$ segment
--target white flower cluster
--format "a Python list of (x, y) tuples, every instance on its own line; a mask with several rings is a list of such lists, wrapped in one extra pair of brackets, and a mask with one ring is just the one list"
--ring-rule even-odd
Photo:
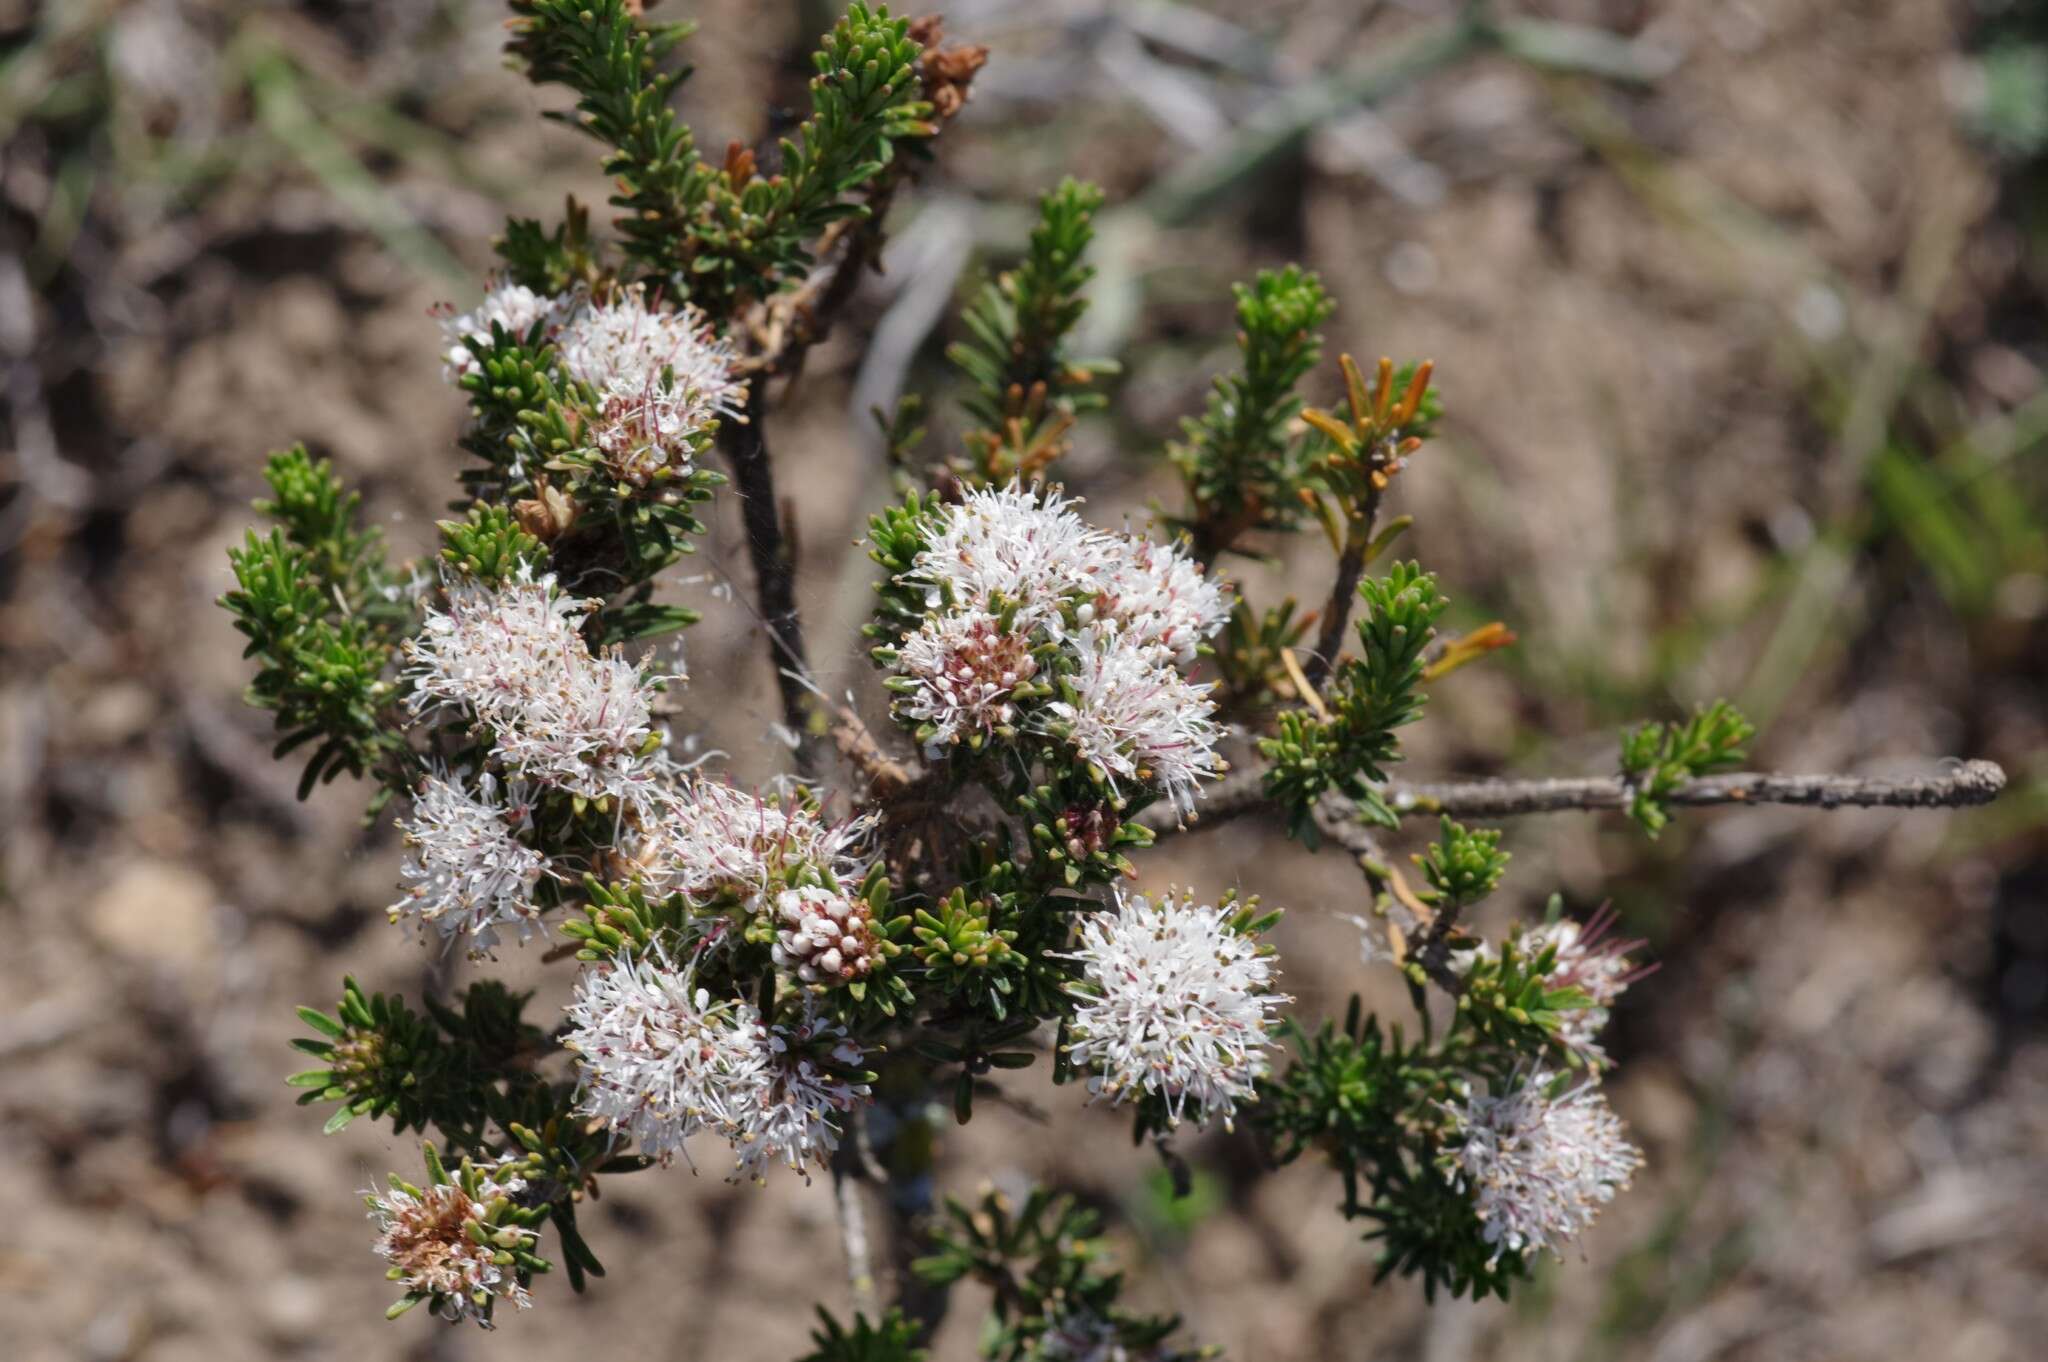
[(408, 850), (400, 872), (406, 888), (389, 910), (393, 922), (409, 919), (419, 928), (433, 923), (447, 940), (466, 934), (472, 954), (486, 954), (496, 944), (500, 926), (515, 927), (522, 942), (538, 928), (541, 909), (533, 902), (535, 888), (548, 867), (545, 856), (516, 836), (531, 826), (524, 783), (514, 780), (501, 801), (496, 777), (486, 771), (471, 789), (458, 774), (439, 771), (429, 774), (413, 797), (410, 817), (398, 820)]
[(673, 310), (650, 304), (642, 288), (622, 289), (602, 303), (580, 292), (551, 297), (514, 282), (498, 282), (469, 313), (444, 312), (440, 319), (444, 340), (444, 373), (455, 384), (481, 368), (470, 341), (489, 342), (494, 324), (512, 337), (525, 338), (537, 323), (555, 348), (564, 374), (589, 388), (598, 405), (593, 437), (619, 477), (643, 485), (663, 470), (681, 476), (691, 470), (700, 439), (717, 417), (740, 418), (747, 393), (746, 381), (734, 375), (736, 352), (730, 341), (716, 333), (702, 313), (687, 304)]
[[(1061, 737), (1109, 780), (1153, 783), (1182, 811), (1191, 807), (1199, 782), (1221, 772), (1210, 687), (1190, 683), (1182, 671), (1229, 614), (1227, 594), (1178, 548), (1090, 527), (1058, 493), (1012, 487), (972, 490), (934, 515), (929, 538), (902, 581), (924, 592), (928, 616), (896, 651), (898, 714), (921, 732), (931, 756), (954, 742), (1008, 731), (1018, 723)], [(1041, 652), (1065, 658), (1057, 690), (1042, 674)], [(1025, 712), (1018, 699), (1029, 682), (1031, 696), (1061, 696)]]
[(996, 617), (980, 610), (968, 609), (934, 617), (904, 641), (897, 664), (899, 672), (919, 683), (898, 702), (899, 713), (917, 725), (930, 724), (929, 747), (938, 748), (978, 735), (986, 736), (1009, 728), (1017, 716), (1012, 697), (1018, 685), (1030, 681), (1038, 669), (1028, 632), (1013, 626), (1006, 631)]
[(615, 652), (594, 656), (577, 630), (592, 605), (558, 593), (552, 576), (536, 580), (524, 572), (498, 589), (466, 580), (450, 581), (446, 610), (428, 609), (421, 633), (404, 645), (416, 687), (410, 702), (415, 715), (440, 704), (465, 705), (493, 735), (493, 756), (510, 773), (593, 800), (610, 800), (643, 809), (658, 793), (669, 764), (650, 710), (658, 681)]
[(490, 1201), (519, 1193), (525, 1184), (516, 1177), (495, 1178), (486, 1172), (473, 1196), (456, 1181), (418, 1188), (394, 1186), (381, 1194), (367, 1190), (363, 1197), (380, 1232), (374, 1250), (392, 1265), (392, 1278), (406, 1292), (429, 1296), (435, 1313), (454, 1323), (469, 1317), (489, 1328), (484, 1308), (497, 1298), (523, 1309), (531, 1306), (528, 1292), (519, 1284), (514, 1267), (498, 1262), (499, 1250), (470, 1237), (469, 1225), (487, 1223)]
[(1090, 1090), (1117, 1103), (1144, 1093), (1162, 1098), (1173, 1124), (1190, 1115), (1198, 1125), (1218, 1116), (1229, 1127), (1237, 1104), (1252, 1097), (1256, 1081), (1267, 1072), (1273, 1010), (1291, 999), (1269, 991), (1277, 966), (1248, 936), (1231, 929), (1226, 912), (1191, 900), (1119, 894), (1115, 907), (1087, 914), (1080, 920), (1078, 949), (1068, 957), (1082, 964), (1082, 979), (1072, 986), (1078, 1001), (1070, 1025), (1072, 1062), (1095, 1071)]
[[(1632, 981), (1644, 972), (1627, 957), (1643, 942), (1619, 940), (1610, 933), (1616, 918), (1610, 906), (1583, 924), (1566, 917), (1522, 931), (1517, 944), (1523, 957), (1532, 960), (1555, 946), (1554, 964), (1543, 979), (1548, 990), (1576, 987), (1591, 999), (1590, 1005), (1566, 1013), (1557, 1033), (1562, 1042), (1597, 1066), (1606, 1064), (1606, 1053), (1597, 1040), (1611, 1018), (1611, 1008)], [(1491, 943), (1482, 943), (1469, 950), (1454, 952), (1450, 964), (1455, 973), (1465, 974), (1476, 960), (1493, 961), (1499, 953)]]
[(1591, 1005), (1568, 1013), (1559, 1033), (1566, 1044), (1599, 1064), (1607, 1058), (1597, 1039), (1610, 1019), (1613, 1005), (1641, 971), (1627, 957), (1640, 942), (1619, 941), (1607, 934), (1614, 921), (1613, 909), (1605, 908), (1584, 926), (1568, 917), (1533, 929), (1524, 935), (1524, 949), (1539, 953), (1550, 945), (1556, 948), (1555, 962), (1545, 981), (1550, 989), (1577, 987), (1590, 997)]
[(451, 308), (441, 313), (440, 322), (444, 338), (444, 374), (452, 383), (480, 370), (480, 363), (467, 342), (487, 343), (491, 340), (493, 323), (514, 339), (524, 339), (536, 323), (544, 322), (551, 333), (571, 312), (574, 298), (544, 295), (520, 284), (501, 281), (492, 286), (474, 310), (456, 315)]
[(1506, 1096), (1471, 1096), (1452, 1111), (1464, 1139), (1445, 1172), (1461, 1187), (1471, 1189), (1496, 1261), (1502, 1254), (1541, 1250), (1561, 1255), (1563, 1246), (1588, 1228), (1616, 1192), (1627, 1187), (1642, 1159), (1596, 1085), (1583, 1084), (1555, 1098), (1548, 1095), (1555, 1076), (1537, 1070)]
[(735, 350), (693, 306), (667, 310), (652, 306), (638, 287), (619, 291), (607, 302), (583, 301), (561, 326), (555, 340), (560, 362), (568, 376), (590, 388), (599, 403), (595, 439), (618, 476), (641, 485), (663, 470), (679, 476), (690, 472), (700, 438), (715, 419), (740, 417), (748, 385), (734, 375)]
[(1152, 647), (1136, 646), (1112, 625), (1090, 625), (1074, 639), (1079, 664), (1070, 681), (1072, 698), (1051, 701), (1047, 710), (1058, 719), (1079, 756), (1107, 773), (1114, 789), (1118, 780), (1148, 781), (1161, 789), (1180, 812), (1191, 809), (1202, 781), (1220, 776), (1222, 766), (1214, 746), (1221, 731), (1210, 717), (1214, 707), (1206, 686), (1193, 685)]
[[(769, 1164), (780, 1161), (799, 1172), (826, 1161), (838, 1145), (840, 1118), (868, 1096), (868, 1086), (838, 1071), (860, 1065), (864, 1054), (836, 1025), (808, 1015), (792, 1026), (768, 1026), (749, 1002), (712, 997), (658, 951), (585, 969), (567, 1011), (573, 1028), (566, 1044), (579, 1055), (583, 1088), (580, 1109), (635, 1140), (643, 1152), (668, 1162), (692, 1136), (707, 1129), (729, 1141), (738, 1157), (734, 1178), (760, 1177)], [(820, 1053), (832, 1060), (831, 1069), (820, 1064)]]
[(795, 801), (775, 802), (718, 780), (695, 779), (669, 785), (632, 850), (636, 871), (655, 895), (683, 894), (700, 904), (724, 895), (736, 895), (751, 912), (771, 911), (775, 894), (806, 870), (830, 876), (842, 884), (862, 882), (867, 868), (858, 853), (871, 825), (866, 819), (830, 822), (810, 807)]
[[(839, 1024), (809, 1012), (793, 1025), (772, 1027), (766, 1034), (769, 1081), (763, 1088), (733, 1143), (739, 1160), (735, 1175), (759, 1180), (769, 1164), (779, 1162), (808, 1178), (808, 1168), (826, 1166), (839, 1144), (842, 1118), (872, 1095), (867, 1081), (845, 1076), (845, 1071), (865, 1062), (864, 1051)], [(820, 1062), (820, 1055), (830, 1060), (830, 1068)]]

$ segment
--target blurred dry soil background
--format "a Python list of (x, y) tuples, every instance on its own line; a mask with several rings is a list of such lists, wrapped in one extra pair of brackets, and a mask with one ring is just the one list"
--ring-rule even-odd
[[(1158, 452), (1230, 356), (1228, 282), (1293, 258), (1319, 269), (1341, 301), (1330, 349), (1434, 357), (1452, 419), (1396, 492), (1463, 625), (1503, 618), (1522, 643), (1438, 686), (1411, 773), (1608, 771), (1622, 725), (1726, 694), (1759, 720), (1758, 765), (1881, 773), (1945, 755), (1992, 757), (2014, 780), (2000, 804), (1966, 814), (1691, 811), (1654, 847), (1619, 818), (1570, 815), (1515, 825), (1507, 918), (1559, 888), (1579, 912), (1610, 896), (1663, 965), (1620, 1010), (1614, 1100), (1648, 1150), (1649, 1170), (1583, 1245), (1512, 1305), (1425, 1307), (1409, 1284), (1369, 1285), (1372, 1261), (1312, 1160), (1270, 1175), (1241, 1138), (1189, 1141), (1196, 1195), (1176, 1204), (1120, 1119), (1024, 1076), (1017, 1109), (988, 1105), (941, 1150), (948, 1185), (1048, 1178), (1104, 1207), (1138, 1293), (1238, 1359), (2033, 1359), (2048, 1336), (2048, 733), (2048, 384), (2048, 23), (2015, 0), (1555, 0), (1498, 7), (1528, 21), (1520, 51), (1441, 51), (1452, 0), (1288, 0), (1239, 6), (1130, 0), (961, 0), (949, 28), (996, 51), (873, 279), (771, 429), (798, 518), (812, 647), (834, 687), (869, 686), (853, 645), (870, 566), (850, 542), (890, 491), (865, 410), (943, 381), (951, 302), (1019, 245), (1031, 196), (1071, 170), (1109, 189), (1087, 345), (1124, 363), (1117, 421), (1088, 424), (1064, 475), (1105, 516), (1172, 494)], [(0, 0), (0, 1276), (0, 1357), (29, 1360), (638, 1356), (772, 1362), (802, 1352), (810, 1302), (845, 1303), (828, 1196), (785, 1176), (761, 1192), (676, 1170), (617, 1181), (586, 1229), (613, 1275), (580, 1300), (553, 1280), (494, 1336), (379, 1318), (388, 1296), (355, 1192), (417, 1154), (366, 1120), (330, 1139), (290, 1099), (292, 1004), (330, 1002), (343, 972), (410, 994), (457, 980), (386, 923), (396, 847), (345, 786), (300, 802), (241, 691), (239, 640), (215, 606), (266, 449), (300, 438), (334, 459), (403, 552), (418, 553), (451, 486), (461, 403), (442, 381), (431, 304), (472, 300), (501, 217), (603, 196), (586, 145), (532, 115), (560, 104), (502, 67), (498, 10), (485, 0)], [(1289, 986), (1310, 1014), (1397, 995), (1356, 956), (1356, 875), (1245, 822), (1150, 853), (1146, 882), (1253, 888), (1291, 911), (1279, 935)], [(724, 499), (686, 595), (708, 604), (675, 718), (754, 777), (773, 769), (772, 700), (736, 518)], [(703, 21), (683, 99), (702, 148), (758, 139), (788, 121), (815, 3), (669, 3)], [(1322, 593), (1305, 559), (1243, 570), (1257, 590)], [(516, 950), (503, 967), (553, 1006), (564, 984)], [(965, 1304), (940, 1339), (940, 1359), (973, 1354)]]

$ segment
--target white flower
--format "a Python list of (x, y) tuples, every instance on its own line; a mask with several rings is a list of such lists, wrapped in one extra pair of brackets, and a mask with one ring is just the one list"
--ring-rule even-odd
[[(1064, 738), (1112, 783), (1127, 779), (1154, 784), (1182, 813), (1191, 808), (1200, 781), (1221, 773), (1210, 687), (1192, 683), (1181, 673), (1228, 615), (1228, 595), (1179, 549), (1134, 535), (1108, 533), (1086, 525), (1057, 491), (1028, 491), (1014, 485), (970, 490), (932, 514), (929, 537), (901, 581), (924, 591), (929, 616), (902, 641), (894, 661), (895, 715), (918, 732), (934, 758), (950, 743), (982, 737), (1014, 725)], [(1052, 703), (1021, 705), (1015, 691), (1043, 670), (1037, 651), (1050, 644), (1068, 651), (1078, 667), (1063, 683), (1072, 694)]]
[(641, 1151), (667, 1162), (697, 1133), (709, 1129), (729, 1142), (737, 1155), (734, 1176), (758, 1178), (775, 1161), (799, 1171), (826, 1161), (839, 1143), (839, 1119), (870, 1094), (866, 1082), (847, 1075), (865, 1056), (842, 1029), (807, 1012), (795, 1025), (767, 1027), (754, 1007), (742, 1000), (713, 1000), (688, 971), (674, 967), (658, 950), (653, 956), (620, 959), (585, 969), (568, 1010), (572, 1028), (566, 1044), (580, 1056), (583, 1111), (638, 1142)]
[(515, 340), (524, 340), (536, 323), (545, 322), (551, 331), (568, 312), (573, 299), (543, 295), (517, 283), (499, 282), (491, 288), (474, 310), (456, 316), (451, 309), (441, 315), (440, 322), (445, 342), (444, 373), (452, 383), (480, 369), (480, 363), (466, 342), (472, 338), (483, 344), (491, 341), (493, 323)]
[(816, 884), (783, 890), (776, 898), (777, 941), (772, 948), (773, 963), (792, 970), (803, 983), (836, 983), (857, 980), (870, 972), (881, 955), (880, 942), (874, 932), (867, 903)]
[(758, 1013), (745, 1001), (712, 999), (687, 970), (676, 969), (660, 951), (637, 959), (627, 956), (583, 970), (567, 1012), (573, 1029), (565, 1044), (580, 1056), (581, 1110), (636, 1141), (641, 1152), (667, 1162), (684, 1149), (686, 1139), (707, 1127), (725, 1134), (758, 1105), (768, 1061)]
[(1015, 720), (1017, 710), (1011, 698), (1016, 687), (1032, 678), (1038, 669), (1028, 635), (1019, 627), (1005, 631), (997, 617), (974, 607), (930, 618), (903, 642), (894, 669), (917, 684), (897, 700), (898, 715), (918, 725), (931, 724), (927, 750), (934, 756), (944, 746), (972, 736), (985, 736)]
[(1181, 667), (1195, 662), (1199, 645), (1217, 631), (1229, 617), (1229, 595), (1177, 546), (1162, 544), (1132, 533), (1111, 538), (1112, 550), (1096, 573), (1101, 595), (1098, 611), (1121, 624), (1132, 641), (1163, 646)]
[(1229, 614), (1228, 594), (1177, 546), (1154, 542), (1137, 533), (1109, 533), (1086, 524), (1059, 492), (1026, 490), (1014, 483), (1010, 487), (973, 489), (936, 513), (931, 535), (904, 579), (925, 586), (928, 606), (936, 612), (962, 606), (989, 611), (998, 597), (1021, 606), (1024, 626), (1047, 623), (1057, 635), (1065, 632), (1061, 607), (1072, 604), (1075, 623), (1114, 622), (1133, 640), (1163, 646), (1182, 666), (1193, 662), (1199, 643), (1219, 629)]
[(738, 1116), (731, 1138), (739, 1161), (733, 1177), (760, 1180), (769, 1164), (779, 1162), (808, 1178), (809, 1166), (825, 1167), (839, 1145), (843, 1117), (872, 1094), (867, 1081), (847, 1075), (864, 1062), (864, 1052), (840, 1026), (807, 1010), (803, 1018), (792, 1026), (777, 1026), (762, 1037), (768, 1054), (767, 1081), (756, 1091), (754, 1103)]
[(1643, 1160), (1596, 1086), (1585, 1083), (1554, 1099), (1547, 1095), (1554, 1075), (1538, 1070), (1507, 1096), (1470, 1096), (1454, 1111), (1464, 1143), (1450, 1155), (1446, 1174), (1461, 1187), (1473, 1190), (1486, 1241), (1495, 1247), (1495, 1262), (1503, 1254), (1545, 1250), (1561, 1256), (1563, 1245), (1586, 1230), (1617, 1191), (1626, 1187)]
[(1255, 1081), (1267, 1071), (1272, 1011), (1288, 998), (1268, 991), (1277, 969), (1252, 939), (1229, 928), (1228, 915), (1214, 906), (1120, 894), (1114, 908), (1088, 914), (1080, 920), (1078, 949), (1068, 957), (1081, 963), (1084, 977), (1072, 987), (1079, 1001), (1070, 1023), (1073, 1063), (1097, 1071), (1094, 1092), (1117, 1103), (1144, 1092), (1163, 1098), (1172, 1123), (1190, 1115), (1199, 1124), (1219, 1116), (1229, 1126), (1237, 1104), (1253, 1097)]
[(389, 911), (393, 922), (409, 917), (418, 925), (435, 924), (444, 937), (470, 936), (472, 954), (487, 953), (497, 940), (499, 926), (515, 926), (522, 941), (538, 930), (541, 910), (533, 901), (534, 890), (547, 867), (546, 857), (514, 834), (531, 826), (524, 785), (515, 780), (501, 803), (497, 779), (486, 771), (471, 791), (456, 774), (431, 772), (413, 798), (410, 818), (398, 820), (408, 849), (400, 874), (407, 887)]
[(751, 911), (766, 911), (771, 897), (797, 869), (808, 867), (845, 883), (862, 883), (867, 867), (858, 852), (872, 823), (864, 818), (830, 823), (811, 807), (792, 801), (776, 803), (719, 781), (693, 780), (665, 791), (644, 821), (632, 852), (636, 870), (653, 894), (682, 893), (700, 903), (724, 893), (736, 894)]
[(416, 689), (409, 703), (416, 715), (438, 704), (465, 704), (492, 733), (497, 760), (531, 779), (593, 800), (613, 798), (637, 807), (651, 799), (668, 767), (652, 722), (651, 705), (658, 681), (618, 654), (592, 655), (578, 631), (592, 604), (557, 595), (552, 576), (535, 580), (523, 573), (497, 589), (463, 579), (449, 584), (447, 610), (428, 609), (420, 635), (405, 644)]
[(947, 595), (956, 604), (987, 610), (997, 596), (1026, 607), (1025, 618), (1035, 624), (1057, 611), (1064, 598), (1079, 593), (1093, 594), (1100, 589), (1099, 574), (1110, 551), (1110, 537), (1082, 520), (1057, 491), (1035, 492), (1013, 484), (1007, 488), (969, 489), (958, 502), (939, 511), (931, 536), (905, 578), (926, 588), (928, 605), (936, 611), (948, 608)]
[(641, 288), (621, 290), (605, 303), (585, 301), (563, 326), (555, 344), (564, 372), (593, 391), (600, 405), (595, 437), (618, 476), (643, 484), (662, 470), (678, 475), (689, 473), (701, 436), (718, 417), (737, 418), (743, 409), (747, 384), (733, 375), (735, 352), (730, 342), (716, 335), (701, 312), (687, 305), (672, 311), (650, 306)]
[(1119, 779), (1145, 781), (1157, 786), (1180, 812), (1192, 808), (1200, 781), (1220, 776), (1223, 764), (1214, 747), (1222, 732), (1214, 718), (1213, 686), (1191, 683), (1174, 668), (1168, 655), (1159, 646), (1136, 643), (1111, 626), (1090, 626), (1075, 641), (1080, 666), (1066, 681), (1073, 698), (1054, 701), (1046, 707), (1081, 759), (1096, 764), (1110, 779), (1113, 789)]
[(432, 1312), (454, 1323), (469, 1317), (490, 1328), (485, 1309), (495, 1300), (507, 1300), (523, 1310), (531, 1305), (528, 1292), (518, 1281), (515, 1267), (497, 1263), (497, 1249), (475, 1243), (467, 1228), (472, 1223), (488, 1223), (489, 1203), (501, 1196), (509, 1197), (523, 1189), (524, 1183), (513, 1176), (498, 1180), (487, 1171), (477, 1183), (475, 1197), (457, 1181), (417, 1188), (394, 1181), (387, 1193), (365, 1192), (365, 1201), (380, 1232), (374, 1251), (391, 1263), (394, 1281), (406, 1292), (430, 1297)]

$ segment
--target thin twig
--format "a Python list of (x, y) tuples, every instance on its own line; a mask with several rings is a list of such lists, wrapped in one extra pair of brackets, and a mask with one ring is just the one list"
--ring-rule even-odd
[(1306, 679), (1312, 692), (1318, 692), (1333, 669), (1343, 643), (1343, 637), (1364, 565), (1366, 546), (1370, 537), (1371, 522), (1368, 518), (1363, 533), (1348, 533), (1345, 544), (1339, 556), (1336, 575), (1323, 612), (1316, 646), (1305, 668)]
[(1416, 898), (1380, 844), (1375, 829), (1358, 820), (1347, 800), (1323, 799), (1312, 812), (1318, 831), (1329, 841), (1351, 852), (1373, 896), (1388, 894), (1401, 901), (1415, 918), (1427, 925), (1411, 954), (1431, 980), (1455, 999), (1462, 991), (1462, 982), (1448, 966), (1450, 938), (1457, 925), (1458, 906), (1454, 903), (1436, 911)]
[(899, 800), (914, 788), (923, 777), (920, 771), (899, 760), (884, 749), (857, 712), (846, 705), (835, 705), (831, 737), (841, 756), (866, 782), (867, 802), (886, 805)]
[(1384, 486), (1376, 480), (1353, 519), (1348, 522), (1330, 594), (1323, 610), (1316, 647), (1306, 667), (1306, 676), (1311, 692), (1319, 692), (1335, 667), (1370, 547)]
[(740, 497), (750, 559), (755, 573), (758, 609), (770, 638), (770, 655), (779, 688), (785, 724), (795, 736), (797, 769), (808, 776), (815, 765), (809, 742), (809, 693), (804, 680), (810, 669), (795, 594), (796, 563), (785, 535), (770, 456), (764, 440), (765, 381), (756, 381), (749, 395), (746, 421), (722, 426), (718, 441), (732, 467)]

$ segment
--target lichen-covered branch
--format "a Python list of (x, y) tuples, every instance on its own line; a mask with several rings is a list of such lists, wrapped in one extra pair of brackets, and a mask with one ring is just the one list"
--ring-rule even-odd
[[(2006, 786), (2006, 773), (1994, 762), (1973, 758), (1938, 775), (1886, 778), (1833, 774), (1730, 773), (1696, 778), (1666, 796), (1668, 803), (1687, 806), (1776, 804), (1815, 807), (1963, 808), (1991, 803)], [(1624, 810), (1632, 792), (1624, 776), (1498, 779), (1388, 784), (1387, 805), (1400, 816), (1508, 817), (1557, 812)], [(1211, 786), (1186, 830), (1204, 831), (1268, 805), (1262, 794), (1262, 773), (1244, 769)], [(1317, 805), (1316, 826), (1348, 849), (1353, 842), (1330, 831), (1351, 825), (1350, 801), (1330, 794)], [(1156, 832), (1174, 831), (1178, 825), (1167, 811), (1149, 811), (1139, 819)]]
[[(1742, 772), (1700, 777), (1681, 786), (1664, 798), (1675, 805), (1777, 804), (1818, 807), (1961, 808), (1989, 803), (2003, 790), (2007, 776), (1996, 763), (1972, 759), (1934, 776), (1883, 778), (1833, 774), (1791, 774)], [(1625, 809), (1631, 794), (1629, 781), (1619, 776), (1530, 780), (1494, 780), (1396, 785), (1389, 789), (1388, 802), (1400, 814), (1447, 814), (1460, 817), (1504, 817), (1547, 812)]]

